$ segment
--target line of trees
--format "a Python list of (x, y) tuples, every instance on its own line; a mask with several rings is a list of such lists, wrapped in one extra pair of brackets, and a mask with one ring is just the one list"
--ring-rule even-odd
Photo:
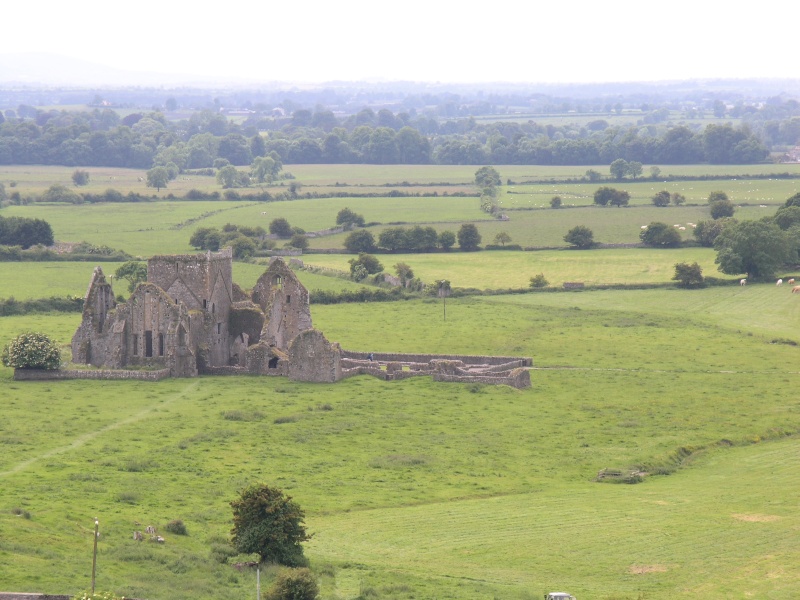
[(23, 250), (39, 244), (50, 247), (54, 242), (53, 232), (51, 226), (46, 220), (20, 217), (11, 217), (7, 218), (0, 216), (0, 245), (9, 246), (20, 246)]
[(377, 241), (370, 231), (363, 229), (359, 229), (350, 233), (344, 241), (345, 248), (351, 252), (368, 253), (380, 250), (391, 253), (412, 252), (431, 252), (439, 249), (449, 251), (458, 242), (460, 248), (465, 251), (473, 251), (479, 249), (482, 239), (475, 224), (462, 224), (457, 233), (448, 230), (437, 232), (433, 227), (427, 226), (399, 227), (390, 227), (383, 230), (379, 235)]
[[(282, 163), (453, 164), (474, 164), (609, 165), (621, 159), (630, 164), (743, 164), (763, 161), (769, 153), (763, 141), (746, 125), (712, 124), (702, 129), (681, 125), (669, 127), (657, 124), (613, 126), (601, 120), (583, 126), (572, 124), (560, 126), (507, 122), (480, 124), (470, 118), (439, 124), (433, 119), (390, 114), (384, 118), (358, 118), (340, 121), (326, 110), (305, 118), (292, 119), (282, 128), (263, 136), (256, 124), (240, 125), (213, 111), (200, 111), (184, 121), (170, 122), (159, 112), (130, 114), (123, 118), (111, 110), (87, 112), (37, 111), (32, 119), (9, 118), (0, 124), (0, 164), (54, 164), (72, 166), (110, 166), (148, 169), (173, 164), (180, 170), (213, 167), (220, 158), (235, 166), (251, 165), (259, 158), (270, 157)], [(269, 171), (268, 164), (257, 168), (261, 174)], [(800, 125), (797, 129), (793, 144), (800, 140)]]

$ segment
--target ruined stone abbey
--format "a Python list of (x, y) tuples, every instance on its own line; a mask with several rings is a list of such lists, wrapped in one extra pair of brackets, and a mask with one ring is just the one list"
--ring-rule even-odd
[[(369, 374), (388, 380), (427, 375), (441, 381), (469, 381), (529, 387), (531, 359), (516, 357), (386, 354), (345, 351), (312, 327), (308, 291), (281, 258), (274, 258), (248, 294), (232, 281), (232, 256), (229, 248), (216, 253), (155, 256), (148, 261), (146, 283), (139, 284), (126, 303), (116, 303), (111, 286), (99, 266), (95, 268), (85, 299), (82, 321), (72, 339), (72, 362), (100, 367), (103, 372), (142, 372), (174, 377), (192, 377), (202, 374), (282, 375), (298, 381), (331, 382), (356, 374)], [(77, 376), (91, 376), (92, 370), (70, 372)]]

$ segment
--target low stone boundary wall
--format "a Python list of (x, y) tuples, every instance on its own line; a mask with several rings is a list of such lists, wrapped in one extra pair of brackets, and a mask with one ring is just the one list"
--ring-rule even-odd
[(14, 369), (14, 379), (18, 381), (39, 381), (81, 379), (106, 380), (138, 380), (157, 381), (171, 376), (169, 368), (153, 371), (121, 370), (60, 370)]
[(481, 376), (459, 375), (453, 375), (442, 373), (434, 373), (433, 376), (434, 381), (442, 382), (475, 383), (497, 385), (506, 385), (521, 389), (531, 387), (530, 378), (530, 372), (526, 369), (516, 369), (506, 376)]
[[(532, 358), (524, 357), (486, 356), (470, 355), (453, 355), (385, 353), (373, 353), (373, 360), (385, 362), (420, 363), (428, 363), (432, 360), (460, 360), (466, 365), (475, 365), (482, 364), (496, 366), (518, 363), (514, 366), (532, 367), (533, 363)], [(342, 349), (341, 354), (342, 358), (352, 359), (361, 361), (368, 360), (370, 352), (357, 352)]]
[(0, 600), (70, 600), (71, 596), (69, 595), (58, 595), (35, 593), (22, 593), (0, 592)]
[(563, 289), (567, 290), (576, 289), (583, 289), (586, 285), (582, 282), (564, 282), (563, 285)]

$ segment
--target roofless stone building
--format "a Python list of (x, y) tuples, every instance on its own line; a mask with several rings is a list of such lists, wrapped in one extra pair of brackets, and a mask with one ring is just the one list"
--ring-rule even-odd
[[(141, 378), (192, 377), (202, 374), (229, 374), (282, 375), (298, 381), (333, 382), (354, 374), (371, 374), (387, 381), (422, 375), (434, 376), (434, 380), (506, 384), (521, 388), (530, 386), (530, 358), (510, 357), (402, 354), (350, 352), (327, 340), (320, 331), (313, 329), (307, 290), (281, 258), (274, 258), (248, 295), (232, 281), (232, 255), (229, 248), (216, 253), (154, 256), (148, 262), (146, 283), (139, 284), (126, 303), (117, 303), (100, 266), (95, 268), (85, 299), (82, 321), (71, 341), (73, 362), (102, 368), (55, 372), (53, 377), (132, 378), (138, 373), (152, 374)], [(20, 370), (14, 376), (18, 378), (40, 378)]]

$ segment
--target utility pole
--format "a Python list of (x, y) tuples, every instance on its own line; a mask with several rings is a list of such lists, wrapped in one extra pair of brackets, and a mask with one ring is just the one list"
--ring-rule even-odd
[(99, 534), (99, 522), (96, 517), (95, 522), (94, 538), (93, 551), (92, 574), (91, 581), (91, 592), (93, 596), (95, 591), (96, 568), (97, 550), (97, 546)]

